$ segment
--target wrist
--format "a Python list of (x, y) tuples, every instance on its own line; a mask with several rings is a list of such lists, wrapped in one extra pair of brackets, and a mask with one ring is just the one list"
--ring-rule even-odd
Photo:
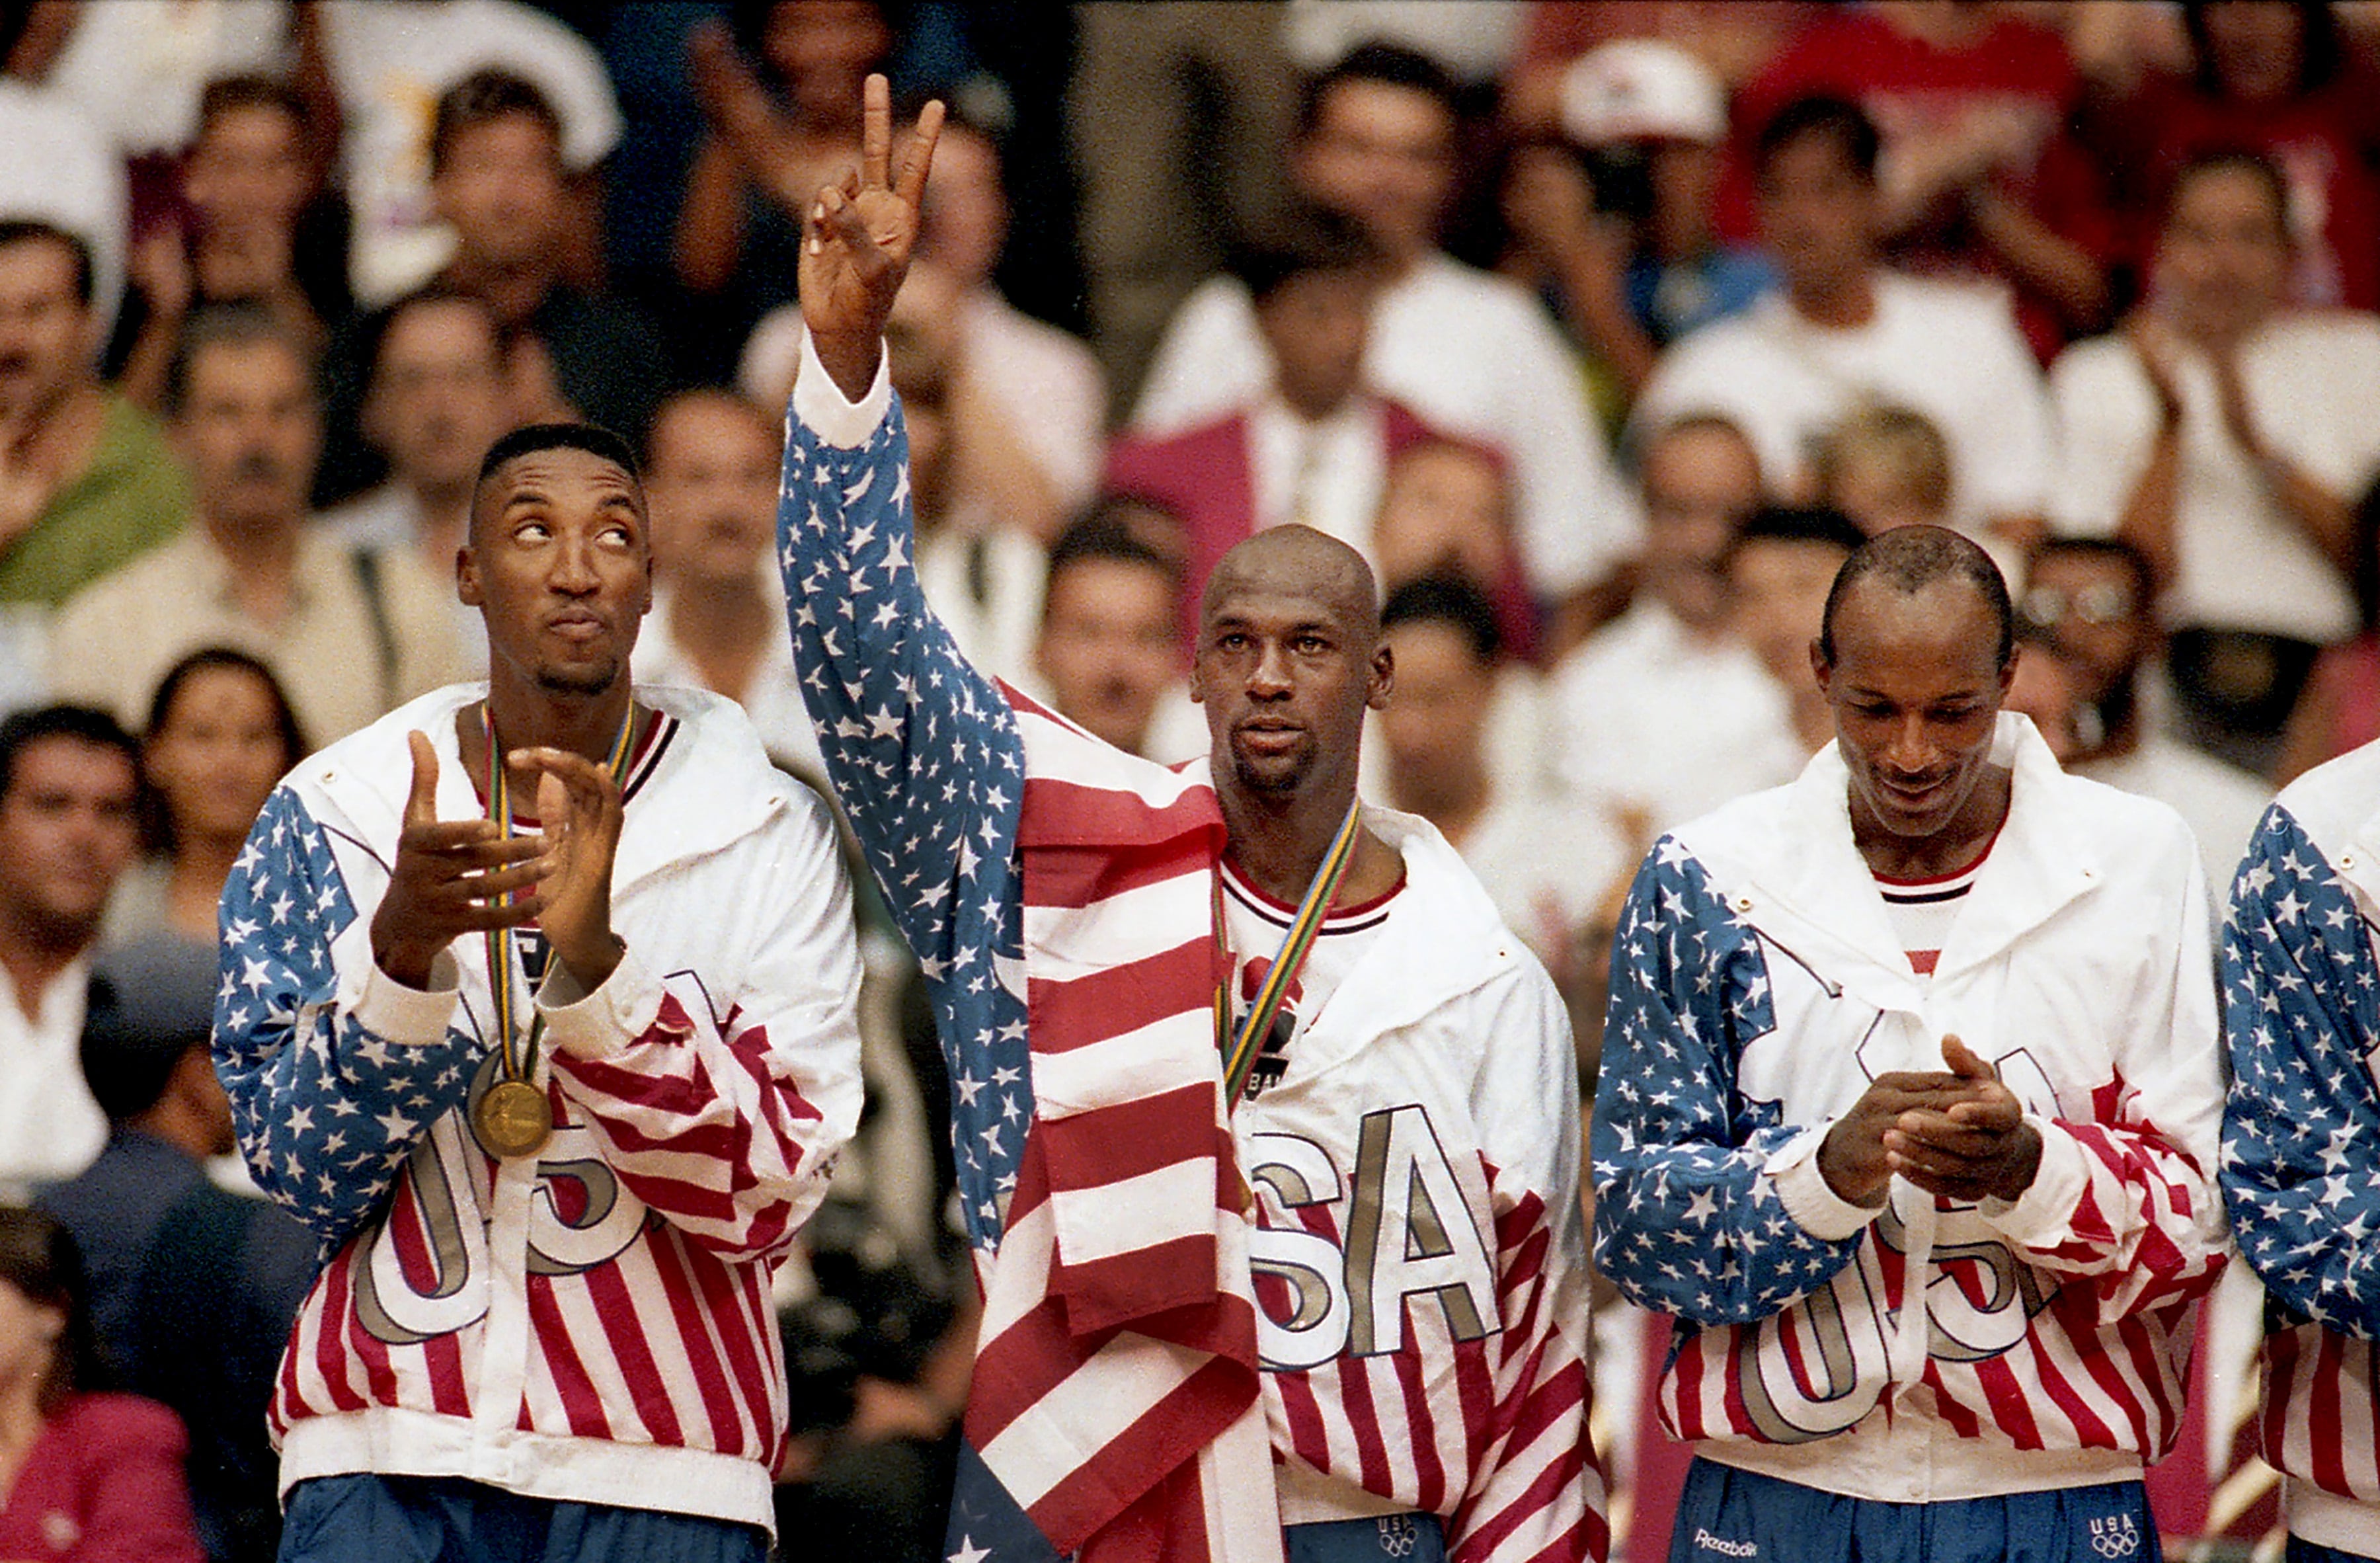
[(581, 993), (590, 993), (602, 987), (617, 968), (625, 952), (625, 941), (607, 928), (600, 938), (573, 942), (567, 949), (557, 943), (552, 946), (552, 953), (567, 971)]
[(2001, 1173), (1992, 1191), (1995, 1197), (2014, 1204), (2031, 1188), (2038, 1174), (2044, 1152), (2043, 1137), (2035, 1126), (2029, 1121), (2021, 1123), (2012, 1135), (2014, 1142)]
[(881, 341), (880, 333), (820, 331), (812, 329), (812, 343), (820, 363), (847, 402), (857, 403), (865, 399), (876, 378)]
[(437, 951), (406, 947), (382, 948), (376, 944), (374, 951), (375, 963), (381, 972), (400, 986), (419, 991), (429, 990)]
[(1881, 1205), (1883, 1193), (1888, 1180), (1883, 1175), (1862, 1179), (1843, 1165), (1849, 1158), (1839, 1144), (1847, 1123), (1847, 1120), (1830, 1130), (1821, 1143), (1815, 1158), (1817, 1170), (1829, 1191), (1839, 1199), (1850, 1205), (1872, 1208)]

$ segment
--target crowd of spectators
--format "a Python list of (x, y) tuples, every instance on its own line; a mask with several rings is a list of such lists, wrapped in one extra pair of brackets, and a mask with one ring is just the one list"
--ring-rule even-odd
[[(2179, 807), (2220, 884), (2277, 785), (2380, 731), (2380, 14), (2311, 1), (1390, 4), (975, 6), (935, 0), (607, 6), (586, 0), (37, 0), (0, 8), (0, 1190), (48, 1214), (0, 1209), (1, 1439), (0, 1552), (121, 1525), (155, 1557), (266, 1557), (275, 1526), (261, 1398), (313, 1256), (242, 1185), (202, 1046), (219, 887), (273, 780), (319, 745), (485, 663), (485, 640), (451, 586), (480, 454), (509, 427), (556, 417), (610, 426), (644, 453), (660, 576), (636, 671), (737, 698), (788, 770), (821, 775), (773, 570), (781, 412), (801, 349), (796, 214), (842, 168), (866, 72), (952, 104), (889, 354), (909, 425), (920, 576), (967, 656), (1114, 744), (1172, 762), (1205, 748), (1183, 679), (1204, 575), (1236, 540), (1293, 520), (1347, 540), (1377, 567), (1398, 675), (1365, 754), (1366, 795), (1435, 822), (1569, 994), (1591, 1074), (1612, 918), (1633, 866), (1663, 829), (1794, 773), (1831, 735), (1808, 653), (1831, 576), (1864, 535), (1920, 520), (1961, 528), (2000, 562), (2022, 612), (2017, 705), (2071, 769)], [(947, 1219), (946, 1079), (906, 956), (866, 904), (870, 1112), (836, 1202), (780, 1288), (798, 1389), (784, 1517), (853, 1557), (929, 1556), (973, 1300)], [(1597, 1361), (1628, 1556), (1657, 1556), (1658, 1530), (1627, 1528), (1632, 1483), (1657, 1493), (1662, 1452), (1635, 1434), (1646, 1340), (1615, 1303)], [(2211, 1424), (2166, 1497), (2177, 1534), (2201, 1527), (2234, 1429)]]

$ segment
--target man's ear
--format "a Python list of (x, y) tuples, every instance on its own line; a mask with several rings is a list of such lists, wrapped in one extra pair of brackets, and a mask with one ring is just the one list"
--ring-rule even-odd
[(1831, 665), (1826, 655), (1823, 639), (1814, 636), (1809, 645), (1810, 664), (1818, 689), (1823, 697), (1828, 694), (1831, 677)]
[(1366, 701), (1367, 708), (1377, 710), (1387, 709), (1391, 697), (1394, 679), (1393, 656), (1390, 645), (1384, 639), (1376, 649), (1370, 661)]
[(459, 600), (466, 606), (476, 608), (484, 607), (484, 599), (473, 546), (468, 542), (457, 548), (455, 560), (455, 585)]

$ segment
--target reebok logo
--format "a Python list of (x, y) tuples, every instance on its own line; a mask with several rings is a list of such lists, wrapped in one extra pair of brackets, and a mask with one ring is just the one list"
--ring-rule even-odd
[(1695, 1548), (1715, 1553), (1722, 1557), (1736, 1558), (1754, 1558), (1759, 1555), (1756, 1543), (1720, 1538), (1697, 1526), (1694, 1540)]

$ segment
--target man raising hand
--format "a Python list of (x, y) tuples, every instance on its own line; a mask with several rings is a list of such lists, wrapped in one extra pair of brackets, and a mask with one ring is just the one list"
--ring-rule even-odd
[(885, 83), (869, 79), (858, 174), (819, 196), (807, 217), (801, 288), (809, 339), (793, 397), (779, 529), (796, 662), (836, 791), (928, 979), (951, 1070), (961, 1192), (986, 1301), (950, 1547), (967, 1559), (1331, 1559), (1360, 1557), (1581, 1559), (1604, 1554), (1602, 1487), (1588, 1448), (1573, 1059), (1559, 997), (1445, 842), (1423, 820), (1357, 804), (1354, 782), (1364, 714), (1392, 696), (1371, 572), (1352, 550), (1301, 527), (1262, 533), (1229, 553), (1205, 586), (1192, 684), (1208, 714), (1212, 757), (1175, 772), (1114, 750), (969, 667), (924, 599), (911, 563), (905, 434), (883, 367), (881, 333), (905, 266), (940, 113), (929, 106), (896, 163)]

